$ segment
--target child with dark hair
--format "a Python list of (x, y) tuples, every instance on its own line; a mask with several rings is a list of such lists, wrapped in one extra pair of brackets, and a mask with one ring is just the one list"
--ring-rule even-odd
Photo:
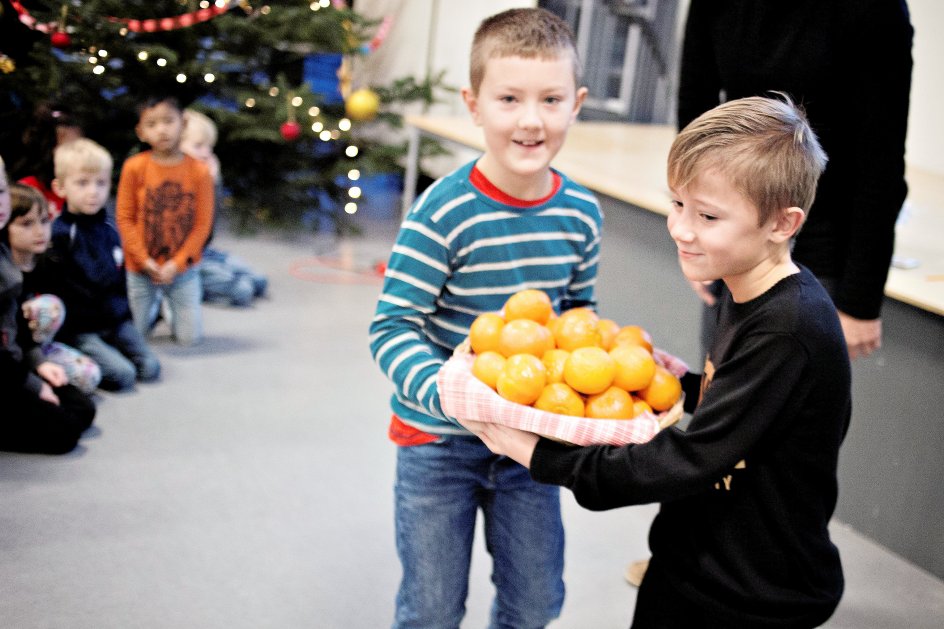
[(66, 308), (60, 296), (62, 292), (61, 273), (48, 252), (51, 235), (51, 222), (46, 201), (41, 192), (24, 184), (18, 183), (11, 186), (11, 215), (7, 225), (0, 232), (0, 238), (9, 248), (11, 258), (22, 273), (23, 281), (20, 300), (22, 315), (17, 341), (32, 368), (37, 370), (43, 363), (50, 362), (64, 368), (69, 383), (88, 394), (93, 393), (101, 380), (101, 370), (94, 360), (71, 346), (54, 340), (66, 317)]
[(139, 120), (136, 129), (139, 139), (151, 148), (128, 158), (123, 165), (117, 191), (116, 217), (122, 240), (127, 271), (128, 297), (135, 325), (143, 336), (148, 335), (159, 310), (160, 301), (166, 297), (173, 337), (182, 345), (192, 345), (202, 338), (201, 286), (199, 268), (204, 246), (212, 230), (214, 197), (213, 179), (206, 165), (181, 151), (181, 139), (184, 127), (183, 112), (176, 99), (167, 96), (147, 99), (138, 106)]
[[(65, 453), (74, 449), (83, 431), (91, 425), (95, 415), (95, 405), (89, 397), (68, 383), (64, 370), (57, 365), (43, 364), (38, 373), (30, 369), (17, 342), (19, 300), (22, 288), (22, 274), (13, 261), (7, 243), (0, 241), (0, 401), (4, 407), (0, 422), (0, 450), (57, 454)], [(11, 215), (11, 200), (8, 182), (3, 163), (0, 159), (0, 228), (6, 227)]]

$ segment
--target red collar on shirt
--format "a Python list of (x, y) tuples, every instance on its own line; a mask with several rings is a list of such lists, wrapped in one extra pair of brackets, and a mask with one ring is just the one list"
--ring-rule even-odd
[(533, 207), (541, 205), (545, 203), (553, 197), (559, 190), (562, 184), (562, 179), (559, 173), (552, 170), (552, 188), (550, 193), (542, 198), (534, 200), (524, 200), (513, 197), (500, 190), (486, 178), (476, 166), (473, 166), (470, 176), (470, 181), (475, 188), (490, 198), (500, 203), (514, 207), (523, 208)]

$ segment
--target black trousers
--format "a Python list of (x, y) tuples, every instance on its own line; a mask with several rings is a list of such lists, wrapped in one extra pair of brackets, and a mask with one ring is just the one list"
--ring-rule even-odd
[(91, 398), (73, 386), (67, 385), (53, 389), (61, 404), (56, 405), (41, 399), (34, 393), (25, 389), (19, 390), (0, 402), (1, 415), (0, 424), (0, 450), (32, 453), (61, 454), (69, 452), (75, 448), (83, 431), (92, 425), (96, 410), (94, 403)]

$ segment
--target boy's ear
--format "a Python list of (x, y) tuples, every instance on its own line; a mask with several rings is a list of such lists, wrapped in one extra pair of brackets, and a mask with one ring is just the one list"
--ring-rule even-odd
[(806, 213), (802, 208), (796, 207), (790, 207), (783, 210), (775, 221), (771, 234), (771, 238), (778, 243), (787, 241), (794, 236), (803, 224), (806, 217)]
[(51, 188), (53, 192), (57, 195), (61, 197), (65, 197), (65, 190), (63, 185), (58, 178), (54, 178), (51, 183)]
[(461, 95), (469, 111), (474, 123), (480, 126), (481, 124), (479, 112), (477, 104), (477, 96), (475, 95), (470, 87), (464, 87), (461, 91)]
[(572, 113), (570, 123), (575, 122), (577, 117), (588, 94), (588, 87), (582, 87), (577, 90), (575, 97), (575, 104)]

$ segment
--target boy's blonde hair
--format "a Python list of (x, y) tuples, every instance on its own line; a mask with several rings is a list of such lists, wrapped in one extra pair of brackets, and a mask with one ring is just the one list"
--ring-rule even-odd
[(198, 111), (189, 108), (184, 110), (183, 115), (185, 124), (182, 136), (182, 140), (192, 138), (198, 141), (203, 140), (211, 147), (215, 146), (218, 136), (217, 128), (214, 122), (206, 115)]
[(71, 174), (77, 173), (112, 173), (113, 161), (111, 156), (106, 149), (97, 143), (87, 138), (78, 138), (57, 147), (54, 152), (54, 169), (55, 177), (60, 180)]
[(791, 207), (799, 207), (808, 213), (815, 197), (818, 180), (828, 161), (803, 111), (782, 93), (778, 98), (750, 97), (727, 102), (699, 116), (681, 131), (673, 143), (668, 157), (668, 182), (673, 189), (684, 188), (705, 171), (715, 169), (727, 177), (731, 184), (758, 209), (759, 225), (764, 225), (781, 210)]
[(470, 56), (470, 83), (473, 94), (477, 94), (485, 73), (486, 64), (489, 59), (515, 56), (546, 60), (568, 55), (572, 58), (575, 86), (579, 86), (581, 70), (574, 37), (570, 27), (558, 16), (544, 9), (534, 8), (519, 8), (505, 11), (487, 18), (481, 22), (474, 36)]

